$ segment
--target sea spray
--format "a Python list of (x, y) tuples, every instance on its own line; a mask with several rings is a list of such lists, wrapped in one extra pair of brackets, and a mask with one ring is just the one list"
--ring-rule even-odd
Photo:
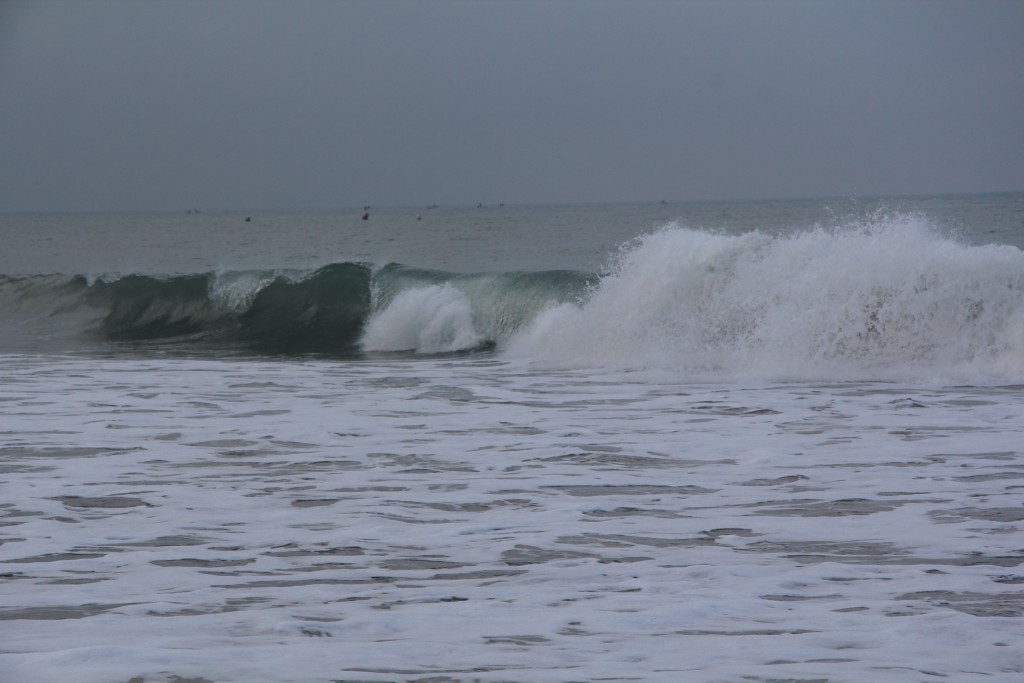
[(1021, 376), (1024, 366), (1024, 252), (1012, 246), (969, 246), (939, 235), (922, 217), (907, 214), (875, 217), (869, 221), (835, 230), (816, 229), (788, 235), (769, 235), (757, 232), (729, 236), (689, 229), (673, 224), (630, 244), (584, 306), (562, 305), (545, 312), (508, 343), (508, 353), (554, 364), (672, 369), (691, 374), (797, 378), (973, 377), (1000, 373)]
[(483, 339), (473, 326), (471, 305), (467, 297), (449, 284), (422, 287), (408, 290), (398, 294), (382, 312), (370, 320), (360, 343), (366, 351), (411, 351), (417, 353), (438, 353), (464, 350), (480, 345)]

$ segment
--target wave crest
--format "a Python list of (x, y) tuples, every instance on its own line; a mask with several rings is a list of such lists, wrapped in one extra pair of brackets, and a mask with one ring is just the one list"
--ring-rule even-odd
[(842, 228), (775, 234), (761, 232), (727, 235), (670, 225), (625, 244), (605, 275), (567, 271), (511, 272), (460, 274), (392, 264), (377, 268), (364, 263), (335, 263), (313, 271), (250, 271), (172, 275), (0, 277), (0, 349), (24, 348), (81, 349), (85, 339), (109, 353), (110, 341), (137, 347), (158, 344), (162, 352), (220, 353), (224, 350), (288, 355), (314, 353), (345, 357), (377, 352), (433, 354), (496, 348), (499, 353), (552, 366), (647, 368), (679, 372), (690, 378), (837, 379), (915, 379), (1004, 384), (1024, 379), (1024, 251), (1012, 246), (971, 246), (943, 236), (919, 215), (882, 215)]
[(938, 235), (921, 217), (904, 214), (838, 230), (813, 230), (779, 237), (757, 232), (736, 236), (714, 234), (670, 225), (629, 245), (585, 304), (549, 310), (509, 343), (509, 353), (557, 364), (662, 368), (693, 374), (752, 376), (767, 378), (874, 378), (932, 375), (977, 377), (979, 372), (1020, 376), (1024, 371), (1024, 252), (1009, 246), (970, 247)]

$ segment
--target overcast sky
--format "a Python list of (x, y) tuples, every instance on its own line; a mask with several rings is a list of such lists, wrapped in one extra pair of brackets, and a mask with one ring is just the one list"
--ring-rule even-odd
[(758, 0), (754, 1), (556, 0), (529, 2), (234, 0), (0, 0), (0, 210), (234, 209), (451, 204), (687, 200), (1024, 190), (1024, 2), (1017, 0)]

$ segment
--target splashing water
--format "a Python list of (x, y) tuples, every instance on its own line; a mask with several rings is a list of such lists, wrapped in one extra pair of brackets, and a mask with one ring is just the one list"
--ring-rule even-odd
[(628, 245), (584, 306), (564, 305), (547, 310), (508, 344), (510, 353), (557, 364), (666, 368), (693, 374), (818, 378), (924, 376), (1021, 375), (1024, 370), (1024, 253), (1012, 246), (968, 246), (938, 235), (918, 216), (901, 214), (838, 230), (817, 229), (787, 236), (772, 236), (757, 232), (731, 236), (686, 229), (673, 224)]

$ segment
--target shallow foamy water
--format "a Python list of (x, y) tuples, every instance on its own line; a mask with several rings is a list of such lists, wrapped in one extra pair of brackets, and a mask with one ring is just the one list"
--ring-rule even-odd
[(362, 363), (52, 358), (7, 355), (0, 365), (0, 515), (0, 679), (26, 683), (140, 681), (741, 681), (1018, 681), (1024, 673), (1024, 457), (1024, 388), (928, 388), (887, 384), (691, 384), (635, 372), (545, 371), (491, 357)]

